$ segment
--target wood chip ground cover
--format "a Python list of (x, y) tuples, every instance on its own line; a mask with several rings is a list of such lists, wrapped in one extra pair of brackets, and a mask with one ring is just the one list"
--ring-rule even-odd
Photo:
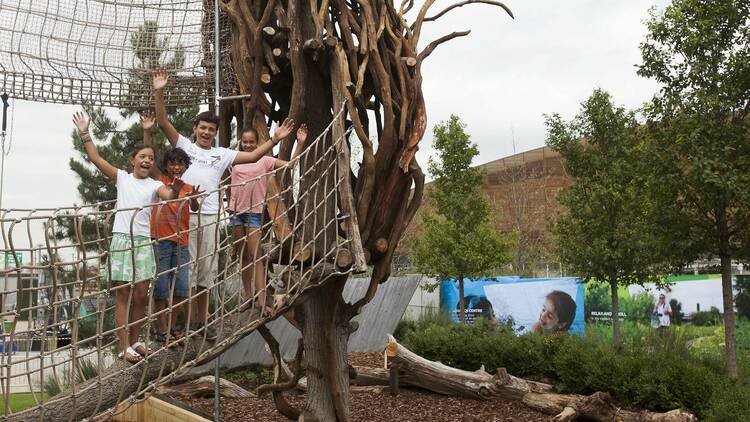
[[(480, 421), (484, 422), (527, 421), (531, 422), (544, 421), (552, 421), (552, 417), (529, 409), (520, 403), (500, 400), (482, 401), (444, 396), (428, 392), (402, 389), (399, 395), (394, 397), (387, 393), (360, 393), (352, 394), (351, 405), (352, 421), (398, 420), (402, 422), (413, 421)], [(252, 421), (267, 422), (288, 421), (277, 412), (269, 395), (261, 398), (235, 399), (222, 398), (221, 413), (221, 420), (225, 422)], [(383, 367), (383, 355), (376, 353), (350, 353), (349, 363), (356, 366)], [(175, 397), (195, 408), (213, 415), (213, 398), (200, 399), (196, 398)], [(301, 409), (304, 402), (304, 394), (296, 391), (286, 393), (290, 402)], [(256, 385), (239, 382), (242, 387), (252, 390)]]

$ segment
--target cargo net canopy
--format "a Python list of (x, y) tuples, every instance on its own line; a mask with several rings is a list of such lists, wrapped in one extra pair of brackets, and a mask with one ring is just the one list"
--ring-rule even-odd
[[(230, 214), (222, 206), (217, 217), (201, 214), (185, 231), (215, 238), (215, 247), (202, 250), (200, 240), (193, 252), (176, 259), (173, 253), (163, 254), (161, 246), (169, 240), (152, 233), (152, 239), (126, 234), (131, 244), (113, 241), (112, 222), (116, 212), (113, 201), (52, 209), (0, 209), (0, 250), (6, 259), (0, 266), (0, 315), (4, 323), (1, 346), (0, 393), (4, 406), (0, 413), (8, 421), (64, 419), (75, 420), (116, 414), (195, 367), (210, 360), (257, 328), (263, 335), (266, 321), (284, 316), (304, 292), (333, 277), (345, 277), (355, 268), (352, 249), (360, 237), (347, 235), (356, 224), (348, 181), (349, 167), (348, 132), (338, 131), (334, 137), (330, 127), (300, 154), (296, 167), (291, 160), (286, 166), (253, 179), (194, 196), (199, 202), (214, 194), (246, 194), (251, 200), (246, 209), (262, 211), (260, 226), (238, 235), (229, 224)], [(153, 247), (155, 267), (150, 274), (133, 274), (126, 280), (116, 275), (114, 254), (125, 254), (132, 260), (146, 261), (140, 254)], [(199, 262), (209, 263), (216, 271), (209, 277), (189, 281), (207, 288), (190, 291), (187, 297), (175, 292), (179, 272)], [(177, 219), (189, 210), (190, 196), (133, 210), (152, 213), (152, 227), (158, 227), (163, 213), (174, 212)], [(119, 358), (118, 335), (133, 333), (143, 347), (143, 358), (136, 363)], [(206, 325), (196, 324), (192, 310), (198, 296), (208, 291), (210, 304)], [(32, 394), (34, 405), (23, 413), (14, 413), (9, 405), (15, 394)], [(159, 276), (167, 276), (169, 292), (161, 306), (156, 306), (154, 290)], [(123, 292), (127, 295), (127, 316), (123, 319), (116, 315), (116, 304)], [(138, 287), (149, 293), (137, 300)], [(180, 228), (176, 234), (189, 235)]]
[[(163, 65), (176, 77), (165, 94), (168, 106), (193, 105), (206, 102), (213, 94), (215, 61), (214, 50), (214, 6), (212, 1), (146, 0), (137, 1), (117, 0), (0, 0), (0, 90), (17, 99), (46, 102), (81, 104), (85, 103), (136, 109), (144, 108), (153, 102), (150, 72)], [(221, 84), (231, 93), (234, 82), (228, 67)], [(231, 30), (226, 19), (220, 19), (220, 34), (226, 40)]]

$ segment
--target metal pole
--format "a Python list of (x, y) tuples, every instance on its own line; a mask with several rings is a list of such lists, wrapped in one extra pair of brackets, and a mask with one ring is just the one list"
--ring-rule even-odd
[[(214, 54), (215, 58), (214, 81), (214, 103), (216, 116), (220, 116), (220, 55), (219, 12), (219, 0), (214, 0)], [(215, 369), (214, 374), (215, 378), (214, 393), (214, 422), (220, 422), (220, 354), (215, 357)], [(216, 313), (220, 312), (219, 294), (215, 290), (214, 294), (215, 308)], [(215, 138), (215, 146), (219, 148), (220, 144), (218, 130), (217, 126), (217, 135)]]
[(7, 119), (7, 110), (9, 106), (8, 101), (9, 97), (7, 93), (3, 93), (5, 94), (0, 95), (0, 99), (2, 99), (3, 106), (2, 119), (2, 130), (0, 133), (0, 201), (0, 209), (2, 209), (3, 188), (4, 184), (4, 168), (5, 146), (6, 137)]

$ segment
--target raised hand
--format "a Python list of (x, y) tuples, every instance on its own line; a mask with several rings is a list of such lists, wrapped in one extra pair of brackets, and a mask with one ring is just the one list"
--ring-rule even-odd
[(200, 189), (200, 185), (196, 185), (195, 187), (194, 185), (189, 195), (190, 196), (196, 196), (204, 193), (206, 192)]
[(298, 144), (304, 144), (306, 141), (308, 133), (308, 129), (306, 125), (307, 124), (301, 124), (296, 133), (296, 136)]
[(140, 115), (140, 117), (141, 123), (144, 130), (148, 130), (150, 129), (155, 125), (156, 121), (155, 115), (151, 112), (145, 112)]
[(185, 184), (183, 180), (178, 177), (175, 177), (170, 185), (172, 189), (175, 193), (175, 197), (177, 197), (180, 191), (181, 191)]
[(164, 88), (168, 83), (168, 78), (166, 70), (163, 66), (152, 73), (153, 77), (153, 86), (154, 90), (159, 90)]
[(281, 125), (277, 127), (272, 137), (272, 142), (276, 143), (290, 135), (292, 132), (294, 127), (294, 123), (293, 119), (286, 118)]
[(79, 133), (83, 133), (88, 132), (90, 124), (90, 119), (85, 113), (81, 112), (76, 112), (73, 116), (73, 122), (78, 129)]

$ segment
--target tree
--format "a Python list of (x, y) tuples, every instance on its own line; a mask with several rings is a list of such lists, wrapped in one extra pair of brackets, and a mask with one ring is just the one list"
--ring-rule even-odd
[(595, 89), (590, 97), (582, 103), (580, 112), (571, 122), (564, 122), (558, 114), (545, 117), (548, 130), (547, 144), (560, 153), (566, 169), (573, 183), (557, 197), (565, 209), (558, 218), (555, 230), (557, 252), (563, 263), (569, 266), (571, 272), (578, 273), (587, 282), (593, 280), (606, 281), (610, 287), (613, 334), (613, 342), (617, 345), (620, 341), (618, 286), (656, 280), (664, 261), (654, 229), (646, 218), (648, 207), (642, 200), (645, 187), (639, 172), (637, 122), (634, 113), (614, 105), (610, 95), (601, 89)]
[(747, 254), (750, 235), (750, 143), (750, 4), (742, 0), (676, 0), (660, 14), (654, 8), (647, 23), (647, 38), (640, 46), (643, 62), (638, 68), (639, 74), (656, 80), (662, 86), (648, 109), (648, 144), (653, 185), (662, 187), (654, 199), (662, 204), (675, 203), (681, 211), (679, 223), (671, 222), (670, 228), (680, 224), (691, 229), (684, 234), (692, 247), (686, 250), (688, 260), (707, 254), (720, 257), (721, 264), (724, 315), (726, 366), (730, 376), (737, 377), (736, 337), (731, 270), (731, 258)]
[(465, 322), (464, 278), (485, 275), (510, 261), (508, 242), (495, 230), (490, 220), (492, 209), (487, 197), (479, 191), (485, 178), (481, 168), (471, 166), (472, 159), (478, 154), (477, 145), (471, 143), (469, 135), (464, 132), (465, 126), (455, 114), (449, 120), (435, 126), (433, 130), (434, 139), (433, 145), (438, 155), (437, 159), (429, 158), (429, 173), (435, 178), (434, 187), (427, 192), (431, 208), (422, 218), (422, 230), (414, 245), (414, 257), (418, 270), (439, 279), (456, 278), (459, 286), (459, 317), (461, 322)]
[[(220, 134), (236, 116), (239, 126), (256, 128), (262, 141), (268, 138), (268, 126), (287, 117), (307, 124), (310, 140), (319, 137), (344, 102), (346, 116), (362, 148), (362, 166), (347, 181), (351, 181), (354, 212), (345, 213), (352, 220), (345, 234), (351, 239), (359, 239), (369, 255), (372, 273), (365, 296), (353, 303), (346, 303), (341, 296), (347, 275), (327, 275), (314, 281), (326, 280), (307, 294), (294, 309), (302, 330), (307, 369), (308, 388), (304, 408), (300, 412), (305, 420), (344, 421), (350, 418), (349, 372), (346, 363), (347, 340), (357, 325), (350, 320), (374, 297), (379, 285), (388, 279), (396, 246), (421, 203), (425, 178), (414, 156), (426, 128), (426, 108), (422, 90), (422, 65), (438, 46), (455, 38), (468, 35), (470, 31), (453, 32), (421, 46), (422, 25), (438, 19), (466, 2), (458, 2), (433, 15), (427, 15), (434, 1), (428, 0), (422, 4), (411, 23), (406, 23), (414, 2), (397, 5), (390, 1), (374, 0), (351, 3), (341, 0), (324, 3), (324, 8), (316, 2), (291, 2), (220, 0), (219, 6), (230, 22), (232, 35), (221, 48), (231, 51), (228, 73), (236, 75), (236, 94), (244, 96), (243, 100), (221, 102)], [(318, 239), (313, 248), (324, 256), (330, 250), (324, 239), (335, 239), (337, 227), (329, 225), (325, 236), (303, 236)], [(336, 199), (330, 195), (329, 204), (316, 216), (320, 222), (330, 220), (328, 213), (336, 213)], [(289, 160), (292, 150), (292, 141), (283, 141), (279, 152), (280, 158)], [(320, 197), (333, 188), (329, 183), (319, 183)], [(483, 3), (495, 5), (513, 16), (504, 4), (492, 1)], [(305, 172), (313, 164), (302, 162), (299, 170)], [(312, 205), (301, 201), (299, 209), (313, 209)], [(328, 136), (322, 142), (327, 148), (334, 140)], [(333, 153), (324, 158), (331, 164), (335, 158)]]

